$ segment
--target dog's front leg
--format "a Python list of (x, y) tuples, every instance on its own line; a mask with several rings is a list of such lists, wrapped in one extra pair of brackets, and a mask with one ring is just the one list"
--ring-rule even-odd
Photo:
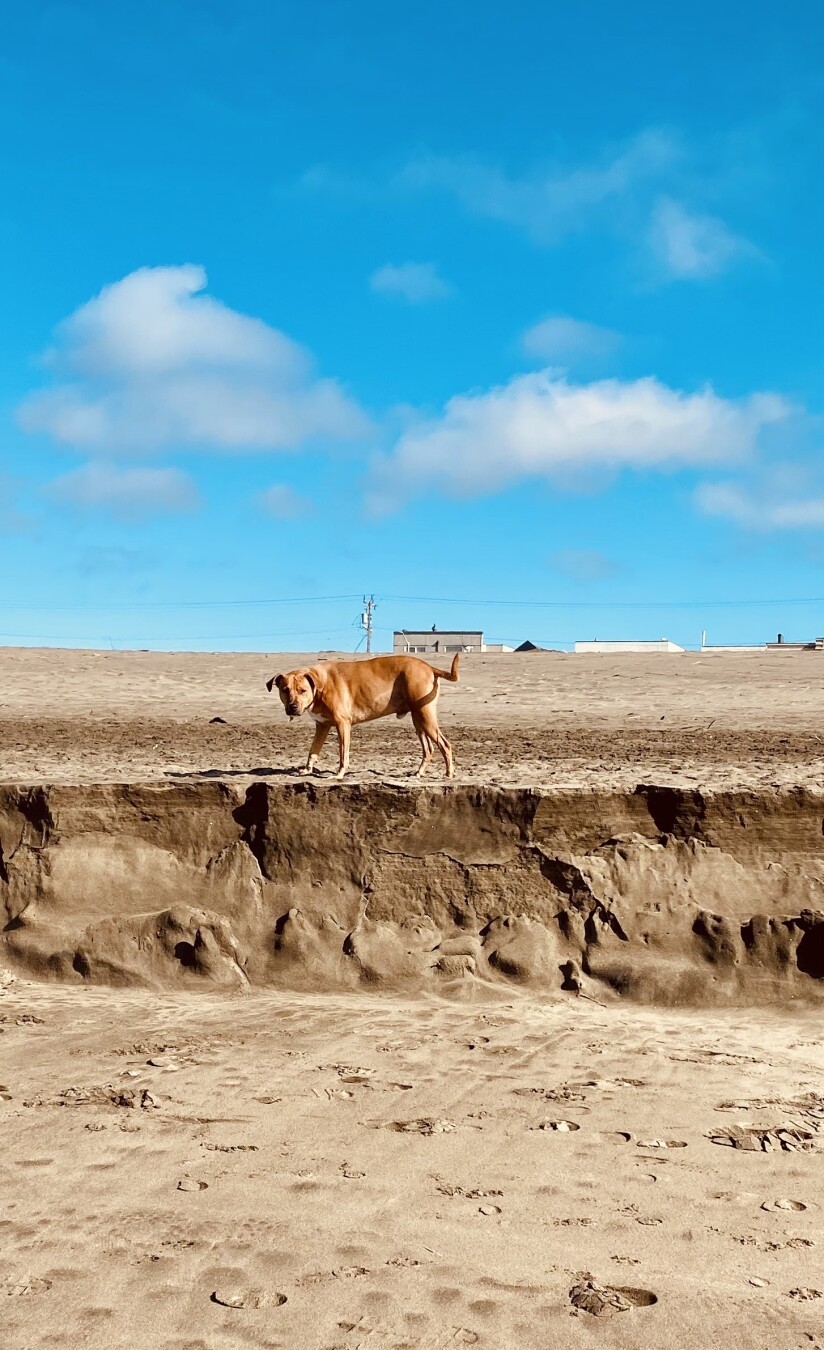
[(318, 723), (314, 735), (306, 765), (300, 772), (304, 775), (309, 775), (313, 773), (317, 761), (325, 743), (327, 737), (331, 728), (332, 723)]
[(351, 729), (351, 723), (347, 721), (341, 721), (336, 724), (336, 728), (339, 740), (340, 758), (340, 765), (337, 778), (342, 780), (349, 767), (349, 756)]

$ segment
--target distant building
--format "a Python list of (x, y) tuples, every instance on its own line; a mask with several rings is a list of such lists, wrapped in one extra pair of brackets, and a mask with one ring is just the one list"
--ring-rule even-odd
[(778, 634), (776, 642), (766, 642), (766, 650), (771, 651), (778, 651), (791, 650), (824, 651), (824, 637), (818, 638), (805, 642), (786, 642), (782, 634)]
[(574, 653), (579, 654), (599, 653), (604, 654), (629, 653), (650, 653), (654, 652), (683, 653), (686, 649), (666, 639), (662, 638), (657, 640), (605, 640), (575, 641), (574, 646)]
[(405, 653), (423, 655), (468, 652), (481, 652), (486, 650), (483, 632), (470, 630), (438, 630), (434, 627), (430, 630), (405, 630), (395, 631), (393, 637), (393, 652), (397, 654)]

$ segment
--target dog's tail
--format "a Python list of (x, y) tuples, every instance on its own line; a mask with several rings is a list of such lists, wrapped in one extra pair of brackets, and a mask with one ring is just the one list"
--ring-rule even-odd
[(455, 653), (452, 663), (451, 669), (449, 672), (435, 668), (430, 666), (436, 678), (452, 682), (458, 682), (459, 678), (458, 670), (459, 660), (459, 653)]

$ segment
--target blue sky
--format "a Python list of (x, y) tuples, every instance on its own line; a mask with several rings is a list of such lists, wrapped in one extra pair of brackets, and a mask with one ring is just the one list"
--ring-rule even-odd
[(0, 62), (5, 200), (0, 251), (0, 561), (7, 584), (0, 599), (0, 642), (248, 649), (355, 647), (359, 594), (375, 592), (380, 645), (394, 626), (483, 626), (490, 639), (565, 644), (579, 637), (642, 636), (741, 642), (824, 633), (824, 591), (824, 173), (824, 12), (817, 0), (762, 6), (588, 0), (576, 6), (322, 0), (312, 6), (242, 0), (149, 0), (137, 7), (29, 2), (9, 11)]

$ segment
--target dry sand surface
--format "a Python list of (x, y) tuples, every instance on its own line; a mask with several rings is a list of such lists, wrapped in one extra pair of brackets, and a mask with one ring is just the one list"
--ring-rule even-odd
[[(535, 785), (631, 786), (639, 780), (697, 785), (824, 782), (824, 653), (779, 653), (589, 656), (543, 653), (462, 657), (460, 684), (441, 688), (440, 719), (455, 748), (458, 781)], [(289, 724), (277, 697), (266, 693), (264, 682), (273, 673), (315, 661), (318, 656), (67, 651), (0, 649), (0, 782), (96, 782), (158, 779), (172, 775), (257, 776), (280, 774), (305, 762), (313, 727), (306, 719)], [(418, 766), (418, 744), (409, 720), (387, 719), (353, 731), (352, 769), (355, 779), (399, 777)], [(331, 737), (320, 766), (331, 774), (336, 767), (336, 743)]]
[[(201, 1350), (276, 1346), (294, 1350), (506, 1350), (576, 1346), (655, 1350), (824, 1350), (824, 1062), (820, 1009), (798, 999), (803, 977), (792, 958), (802, 930), (749, 922), (749, 955), (730, 946), (757, 905), (778, 905), (803, 875), (805, 898), (821, 887), (824, 655), (600, 657), (470, 657), (441, 698), (442, 723), (456, 746), (459, 782), (631, 790), (637, 782), (754, 790), (746, 812), (719, 813), (714, 828), (749, 839), (746, 866), (699, 834), (676, 841), (632, 834), (581, 854), (573, 882), (554, 856), (543, 863), (574, 909), (587, 884), (631, 873), (639, 909), (666, 915), (674, 865), (692, 869), (666, 920), (691, 923), (697, 885), (732, 916), (728, 930), (706, 919), (697, 942), (710, 972), (781, 950), (773, 981), (788, 991), (783, 1007), (639, 1007), (596, 981), (562, 992), (495, 978), (446, 980), (442, 993), (370, 990), (368, 975), (350, 994), (316, 988), (180, 992), (198, 974), (169, 958), (183, 982), (172, 990), (92, 986), (69, 958), (71, 984), (0, 973), (0, 1345), (11, 1350), (51, 1346)], [(227, 780), (240, 801), (249, 779), (284, 785), (306, 754), (311, 726), (289, 723), (262, 683), (295, 656), (0, 651), (0, 782), (27, 785)], [(175, 879), (162, 800), (129, 799), (130, 854), (119, 836), (107, 864), (101, 798), (57, 791), (54, 848), (33, 799), (7, 792), (6, 853), (0, 852), (0, 928), (6, 899), (8, 939), (55, 918), (56, 897), (68, 896), (83, 915), (81, 862), (94, 866), (95, 905), (110, 882), (113, 915), (131, 883), (121, 859), (132, 857), (164, 892), (130, 899), (129, 921), (142, 947)], [(354, 780), (393, 783), (418, 761), (411, 727), (393, 721), (354, 732)], [(483, 861), (489, 822), (474, 836), (467, 816), (467, 862), (450, 860), (454, 873), (505, 876), (511, 863)], [(265, 884), (244, 880), (226, 913), (240, 932), (246, 893), (286, 906), (263, 850)], [(303, 856), (302, 903), (324, 905), (322, 838), (312, 861)], [(803, 785), (797, 818), (758, 807), (759, 795)], [(604, 932), (591, 949), (611, 952), (613, 910), (598, 899)], [(428, 875), (408, 843), (392, 865)], [(764, 820), (774, 835), (765, 853), (749, 822)], [(29, 908), (16, 915), (9, 902), (15, 883)], [(519, 861), (518, 883), (528, 900), (532, 874)], [(194, 841), (185, 840), (186, 866), (200, 868)], [(232, 842), (229, 855), (252, 863), (247, 844)], [(337, 868), (348, 837), (336, 824)], [(437, 803), (400, 806), (437, 815)], [(344, 795), (322, 809), (346, 812)]]
[[(0, 998), (3, 1073), (2, 1344), (21, 1350), (44, 1346), (216, 1348), (249, 1346), (349, 1350), (591, 1346), (808, 1348), (822, 1345), (822, 1172), (820, 1155), (795, 1143), (824, 1124), (820, 1019), (750, 1013), (678, 1014), (575, 1003), (546, 1007), (528, 999), (469, 1007), (433, 1000), (259, 995), (239, 1000), (22, 986)], [(735, 1149), (712, 1140), (743, 1119), (774, 1133), (771, 1151)]]

